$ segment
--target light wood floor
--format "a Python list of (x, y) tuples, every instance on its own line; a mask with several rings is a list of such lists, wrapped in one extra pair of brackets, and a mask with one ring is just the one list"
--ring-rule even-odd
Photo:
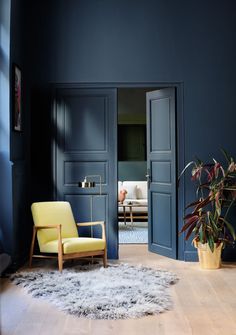
[[(200, 270), (198, 263), (188, 263), (170, 259), (147, 252), (147, 245), (121, 245), (120, 250), (120, 261), (135, 264), (141, 264), (155, 268), (163, 268), (175, 272), (179, 278), (179, 282), (171, 287), (170, 291), (173, 301), (173, 310), (158, 315), (146, 317), (139, 319), (117, 320), (110, 321), (82, 319), (65, 314), (43, 300), (32, 298), (20, 288), (13, 285), (6, 279), (2, 279), (1, 288), (1, 335), (104, 335), (139, 335), (164, 334), (173, 335), (194, 334), (198, 335), (223, 334), (232, 335), (236, 334), (236, 264), (225, 263), (220, 270)], [(55, 263), (50, 263), (51, 267), (55, 267)]]

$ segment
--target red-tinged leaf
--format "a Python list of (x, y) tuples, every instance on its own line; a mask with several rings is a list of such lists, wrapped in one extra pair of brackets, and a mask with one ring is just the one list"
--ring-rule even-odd
[(202, 208), (209, 204), (210, 202), (210, 196), (207, 197), (196, 206), (195, 211), (197, 211)]
[(196, 224), (198, 222), (199, 218), (199, 217), (195, 215), (195, 216), (189, 219), (188, 220), (183, 226), (181, 230), (180, 229), (180, 233), (181, 233), (187, 230), (193, 223)]
[(209, 182), (212, 181), (213, 177), (214, 179), (215, 173), (214, 175), (214, 170), (212, 167), (209, 172), (208, 169), (205, 169), (205, 171), (206, 171), (208, 175), (207, 179)]
[(198, 217), (198, 214), (197, 214), (193, 212), (194, 213), (190, 213), (185, 216), (184, 215), (184, 220), (187, 220), (192, 217), (197, 215)]
[(192, 174), (191, 180), (194, 181), (199, 179), (201, 175), (201, 170), (196, 170), (194, 171), (193, 172), (193, 176)]
[(187, 219), (187, 223), (191, 223), (195, 222), (199, 220), (199, 216), (197, 215), (196, 215), (192, 216), (192, 217)]
[(204, 166), (204, 168), (209, 170), (210, 168), (214, 166), (214, 164), (212, 163), (207, 163), (209, 164), (204, 164), (203, 168)]
[(180, 234), (187, 230), (192, 223), (188, 223), (184, 224), (182, 228), (179, 232), (179, 234)]
[(201, 201), (202, 200), (198, 200), (196, 201), (191, 203), (186, 207), (185, 208), (187, 209), (194, 206), (199, 204)]
[(216, 161), (214, 168), (215, 179), (216, 178), (218, 178), (219, 172), (220, 167), (221, 169), (221, 164), (217, 162)]
[(220, 167), (223, 177), (225, 177), (225, 172), (223, 168), (224, 167)]
[(188, 230), (188, 231), (185, 237), (185, 240), (189, 240), (188, 239), (192, 233), (194, 228), (195, 228), (196, 224), (195, 222), (193, 223), (192, 224)]

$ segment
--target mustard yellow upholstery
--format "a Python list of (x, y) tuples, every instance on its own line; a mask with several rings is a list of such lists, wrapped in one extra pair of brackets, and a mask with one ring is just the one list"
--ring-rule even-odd
[(31, 208), (34, 224), (34, 228), (30, 253), (30, 265), (31, 267), (33, 257), (52, 257), (48, 256), (33, 255), (35, 239), (37, 235), (40, 252), (48, 254), (58, 254), (58, 258), (59, 270), (62, 271), (63, 264), (63, 260), (82, 257), (93, 256), (102, 256), (104, 267), (106, 267), (106, 242), (104, 222), (89, 222), (77, 224), (80, 226), (89, 226), (100, 225), (102, 229), (102, 237), (100, 238), (79, 237), (78, 231), (69, 202), (61, 201), (53, 201), (49, 202), (37, 202), (32, 204)]
[[(31, 207), (32, 214), (35, 226), (45, 226), (54, 224), (55, 225), (61, 224), (62, 226), (61, 235), (62, 233), (62, 238), (78, 237), (78, 231), (76, 225), (71, 208), (70, 204), (67, 202), (56, 201), (54, 202), (41, 202), (33, 203)], [(58, 233), (56, 228), (54, 229), (44, 229), (38, 230), (37, 235), (40, 251), (43, 252), (43, 245), (51, 241), (58, 239)]]
[[(102, 250), (105, 248), (105, 241), (101, 239), (95, 238), (85, 238), (82, 237), (78, 238), (66, 238), (62, 239), (63, 253), (66, 254), (91, 251)], [(46, 243), (42, 246), (41, 251), (41, 252), (52, 253), (57, 253), (58, 251), (58, 240), (54, 240)]]

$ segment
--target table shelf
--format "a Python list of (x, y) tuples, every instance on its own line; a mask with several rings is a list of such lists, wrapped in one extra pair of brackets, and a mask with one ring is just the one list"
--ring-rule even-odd
[[(128, 218), (129, 221), (130, 219), (131, 225), (133, 228), (133, 223), (135, 219), (148, 219), (148, 211), (143, 212), (133, 212), (133, 208), (136, 207), (146, 207), (147, 209), (147, 206), (140, 205), (134, 204), (118, 204), (118, 207), (123, 209), (123, 211), (122, 212), (118, 212), (118, 219), (123, 219), (125, 225)], [(128, 210), (125, 209), (127, 208)]]

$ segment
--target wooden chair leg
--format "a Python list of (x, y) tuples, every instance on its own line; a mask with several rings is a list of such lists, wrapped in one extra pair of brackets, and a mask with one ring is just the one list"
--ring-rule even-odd
[(62, 272), (63, 268), (63, 260), (62, 253), (58, 253), (58, 264), (59, 272)]
[(103, 258), (103, 265), (105, 269), (107, 266), (107, 251), (105, 248)]
[(34, 225), (33, 230), (33, 232), (31, 245), (30, 250), (29, 261), (29, 265), (30, 269), (32, 265), (33, 251), (34, 253), (34, 247), (36, 235), (37, 230), (36, 229)]
[(58, 263), (59, 271), (62, 272), (63, 268), (63, 251), (62, 242), (61, 231), (61, 227), (59, 227), (58, 230)]

